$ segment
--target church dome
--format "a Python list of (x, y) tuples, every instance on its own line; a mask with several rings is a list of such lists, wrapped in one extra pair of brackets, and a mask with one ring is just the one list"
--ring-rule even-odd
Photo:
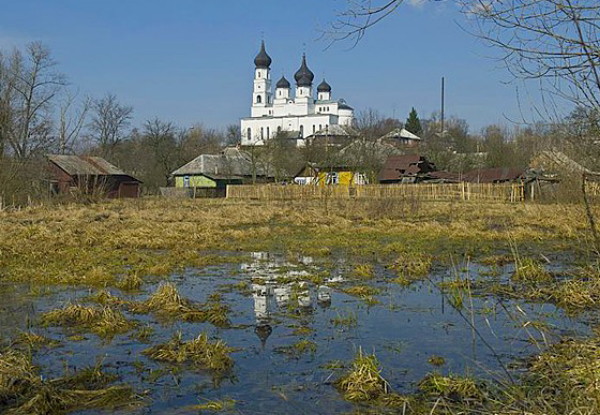
[(298, 86), (311, 86), (314, 78), (314, 74), (308, 67), (306, 63), (306, 57), (303, 53), (302, 63), (300, 69), (295, 73), (294, 77)]
[(254, 61), (256, 68), (263, 68), (268, 69), (272, 63), (272, 59), (270, 57), (266, 52), (265, 45), (264, 41), (262, 41), (261, 46), (261, 48), (259, 52), (255, 58)]
[(331, 92), (331, 87), (323, 78), (323, 81), (318, 85), (317, 90), (319, 92)]
[(286, 76), (282, 76), (280, 80), (277, 82), (276, 87), (277, 88), (282, 88), (289, 89), (291, 86), (290, 82), (284, 77)]

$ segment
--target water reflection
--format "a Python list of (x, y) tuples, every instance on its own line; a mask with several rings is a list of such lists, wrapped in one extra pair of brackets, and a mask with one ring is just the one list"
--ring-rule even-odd
[[(264, 347), (268, 338), (272, 332), (273, 315), (277, 313), (294, 312), (307, 315), (312, 313), (315, 307), (327, 308), (331, 306), (332, 290), (328, 285), (316, 285), (312, 282), (303, 279), (319, 271), (312, 257), (300, 256), (293, 263), (280, 255), (275, 255), (263, 252), (255, 252), (251, 254), (252, 261), (240, 266), (241, 270), (253, 279), (252, 294), (254, 303), (255, 325), (255, 332)], [(340, 276), (328, 280), (332, 282), (340, 280)]]

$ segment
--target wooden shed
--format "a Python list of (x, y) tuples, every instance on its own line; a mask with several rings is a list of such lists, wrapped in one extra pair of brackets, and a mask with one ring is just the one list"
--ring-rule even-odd
[(111, 198), (139, 198), (141, 181), (118, 168), (104, 159), (99, 157), (68, 155), (48, 155), (48, 165), (49, 179), (52, 191), (57, 194), (78, 192), (88, 194), (99, 194)]

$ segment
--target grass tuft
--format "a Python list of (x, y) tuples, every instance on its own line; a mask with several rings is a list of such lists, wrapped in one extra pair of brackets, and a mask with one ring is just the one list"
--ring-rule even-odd
[(195, 339), (186, 342), (182, 341), (181, 333), (177, 332), (169, 342), (151, 347), (143, 351), (144, 354), (153, 359), (166, 362), (180, 364), (188, 362), (201, 369), (206, 369), (217, 372), (228, 372), (233, 366), (233, 359), (228, 355), (234, 350), (228, 346), (222, 340), (210, 341), (206, 333), (202, 333)]
[(126, 319), (122, 313), (109, 307), (105, 306), (101, 308), (81, 305), (77, 304), (71, 304), (62, 309), (53, 310), (43, 314), (41, 318), (41, 323), (46, 326), (62, 326), (71, 327), (80, 330), (88, 330), (103, 338), (110, 338), (117, 334), (125, 333), (134, 328), (136, 324)]
[(135, 313), (147, 313), (152, 312), (166, 318), (179, 319), (190, 322), (208, 322), (218, 327), (230, 327), (230, 322), (227, 315), (230, 309), (222, 302), (222, 297), (218, 294), (212, 294), (208, 299), (207, 303), (200, 305), (195, 304), (181, 296), (173, 283), (163, 283), (158, 288), (154, 294), (145, 302), (133, 304), (130, 310)]

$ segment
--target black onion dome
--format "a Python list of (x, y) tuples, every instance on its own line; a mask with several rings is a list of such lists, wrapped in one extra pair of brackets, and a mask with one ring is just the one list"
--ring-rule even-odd
[(311, 86), (314, 79), (314, 75), (312, 71), (311, 72), (306, 63), (306, 57), (303, 53), (302, 63), (300, 69), (295, 73), (294, 77), (298, 86)]
[(285, 88), (289, 89), (291, 86), (290, 82), (284, 77), (286, 76), (282, 76), (280, 80), (277, 82), (276, 87), (277, 88)]
[(261, 46), (261, 48), (259, 52), (255, 58), (254, 61), (256, 68), (262, 68), (267, 69), (271, 66), (272, 60), (268, 54), (267, 54), (264, 41), (262, 41)]
[(331, 87), (323, 78), (323, 81), (318, 85), (317, 90), (319, 92), (331, 92)]

